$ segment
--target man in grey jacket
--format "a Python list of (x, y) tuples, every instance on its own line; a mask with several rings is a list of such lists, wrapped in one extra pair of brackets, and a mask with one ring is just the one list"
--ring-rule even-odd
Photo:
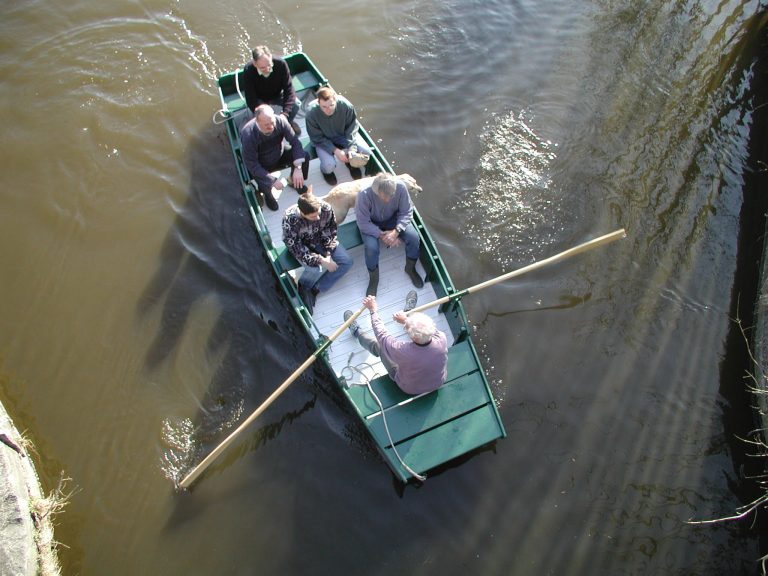
[(405, 270), (415, 287), (420, 289), (423, 285), (423, 280), (415, 269), (420, 251), (420, 238), (412, 222), (413, 214), (413, 204), (405, 185), (392, 175), (380, 172), (374, 179), (371, 186), (360, 191), (357, 198), (355, 207), (357, 224), (363, 238), (365, 260), (369, 275), (369, 283), (366, 291), (366, 295), (376, 295), (379, 281), (379, 267), (380, 242), (389, 247), (400, 245), (401, 239), (405, 244), (406, 263)]

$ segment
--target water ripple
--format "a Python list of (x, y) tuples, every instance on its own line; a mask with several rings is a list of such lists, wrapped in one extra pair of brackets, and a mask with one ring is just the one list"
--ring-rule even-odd
[[(557, 145), (537, 135), (532, 127), (526, 111), (517, 114), (510, 112), (505, 115), (493, 115), (486, 124), (481, 139), (480, 159), (477, 169), (477, 187), (464, 196), (453, 210), (464, 218), (463, 232), (474, 238), (482, 253), (506, 268), (515, 263), (532, 259), (541, 254), (541, 248), (550, 245), (556, 240), (566, 218), (558, 202), (557, 193), (551, 186), (550, 166), (556, 157)], [(537, 241), (531, 242), (534, 235)], [(527, 251), (521, 254), (521, 248)]]

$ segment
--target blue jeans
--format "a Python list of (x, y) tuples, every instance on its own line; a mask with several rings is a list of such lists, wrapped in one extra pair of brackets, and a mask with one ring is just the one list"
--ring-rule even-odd
[[(280, 158), (276, 164), (272, 166), (264, 166), (267, 171), (271, 172), (293, 166), (293, 153), (291, 148), (287, 148), (282, 154)], [(301, 166), (302, 173), (305, 180), (308, 178), (310, 161), (310, 155), (306, 151), (302, 151), (304, 157), (304, 161)], [(259, 181), (258, 188), (262, 194), (267, 194), (271, 193), (272, 187), (267, 185)], [(289, 172), (287, 177), (289, 186), (293, 186), (290, 174), (292, 174)]]
[[(380, 238), (365, 234), (362, 234), (366, 266), (370, 272), (378, 267), (380, 251)], [(405, 243), (405, 248), (406, 258), (416, 260), (419, 258), (420, 244), (418, 233), (413, 225), (410, 222), (407, 227), (398, 235)], [(397, 223), (397, 214), (382, 224), (374, 222), (383, 231), (393, 230)]]
[[(321, 172), (325, 174), (329, 174), (334, 171), (337, 163), (336, 159), (334, 155), (316, 146), (317, 155), (320, 161)], [(371, 151), (360, 136), (356, 134), (354, 139), (354, 143), (357, 147), (358, 152), (370, 155)], [(331, 139), (336, 147), (340, 149), (347, 149), (346, 139), (342, 136), (340, 137)]]
[[(331, 256), (338, 266), (335, 272), (327, 272), (320, 266), (305, 268), (299, 280), (299, 284), (309, 289), (316, 288), (320, 293), (329, 290), (352, 266), (353, 260), (348, 254), (345, 248), (339, 243), (335, 249), (331, 251)], [(319, 249), (314, 251), (322, 254), (325, 250)]]

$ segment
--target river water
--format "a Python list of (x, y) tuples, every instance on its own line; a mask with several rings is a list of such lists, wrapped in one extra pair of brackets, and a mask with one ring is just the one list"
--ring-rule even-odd
[[(751, 520), (693, 526), (686, 521), (726, 517), (754, 497), (745, 473), (743, 436), (753, 427), (742, 390), (744, 368), (726, 353), (742, 339), (735, 319), (745, 307), (736, 278), (747, 142), (753, 119), (754, 61), (763, 8), (755, 1), (364, 0), (330, 2), (158, 0), (103, 2), (21, 0), (0, 6), (1, 141), (0, 209), (0, 397), (19, 427), (36, 443), (41, 483), (50, 491), (63, 473), (73, 494), (55, 529), (65, 574), (288, 574), (712, 575), (757, 573), (760, 548)], [(281, 52), (306, 50), (337, 90), (356, 103), (364, 124), (398, 172), (412, 173), (424, 188), (417, 203), (458, 287), (470, 286), (624, 226), (629, 236), (623, 241), (468, 297), (464, 301), (509, 437), (429, 478), (423, 485), (400, 488), (370, 447), (319, 366), (297, 381), (188, 493), (173, 489), (189, 455), (205, 454), (312, 352), (285, 304), (251, 228), (222, 129), (212, 124), (216, 76), (241, 65), (257, 42)]]

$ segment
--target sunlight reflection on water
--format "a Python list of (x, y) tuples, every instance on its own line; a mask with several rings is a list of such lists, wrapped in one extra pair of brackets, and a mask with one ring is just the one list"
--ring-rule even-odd
[[(526, 111), (516, 114), (494, 115), (486, 123), (484, 131), (480, 138), (481, 156), (478, 168), (477, 188), (460, 201), (453, 211), (463, 214), (464, 222), (462, 231), (477, 242), (482, 253), (497, 261), (505, 270), (514, 264), (533, 259), (541, 254), (541, 248), (553, 244), (564, 217), (561, 206), (553, 194), (549, 170), (551, 164), (556, 157), (557, 144), (544, 139), (537, 135), (529, 124)], [(531, 238), (531, 230), (536, 230), (536, 241)]]

